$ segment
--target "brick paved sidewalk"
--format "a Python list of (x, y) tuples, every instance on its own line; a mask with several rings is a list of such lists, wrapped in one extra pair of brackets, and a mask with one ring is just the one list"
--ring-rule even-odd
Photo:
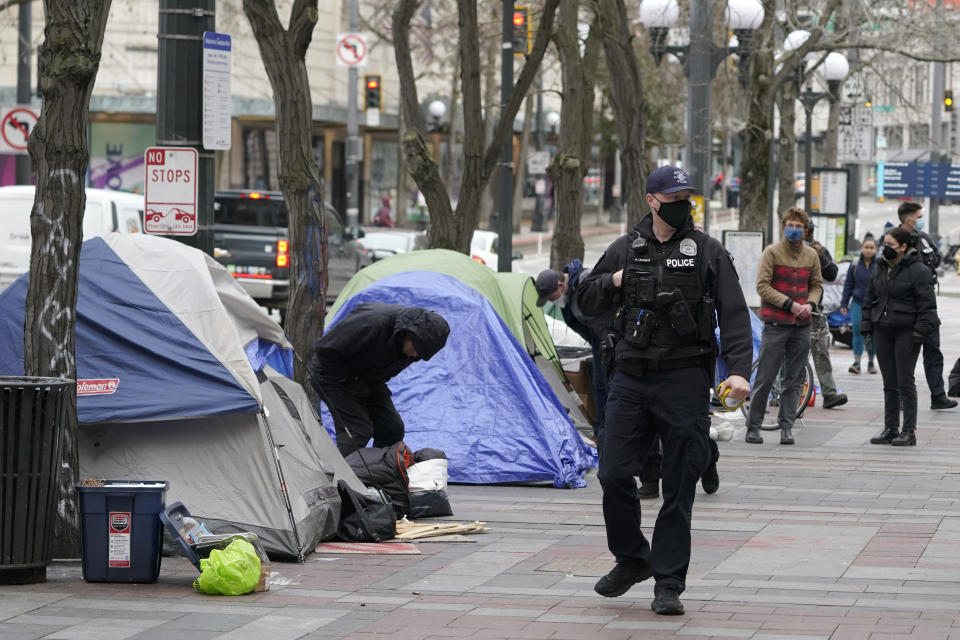
[[(0, 639), (143, 640), (346, 638), (353, 640), (440, 640), (444, 638), (614, 640), (694, 637), (772, 639), (960, 639), (960, 411), (932, 412), (919, 366), (920, 418), (917, 447), (900, 449), (866, 444), (882, 423), (880, 376), (847, 374), (850, 350), (834, 349), (834, 364), (838, 382), (851, 398), (849, 405), (835, 410), (809, 409), (793, 447), (781, 447), (774, 436), (761, 446), (744, 444), (740, 429), (734, 441), (721, 443), (721, 489), (712, 497), (698, 492), (693, 525), (693, 555), (683, 617), (661, 617), (651, 613), (652, 583), (642, 583), (618, 599), (602, 599), (591, 590), (595, 580), (613, 565), (605, 544), (598, 483), (592, 475), (586, 489), (570, 490), (523, 486), (452, 486), (449, 492), (457, 521), (486, 520), (494, 530), (463, 543), (427, 542), (418, 545), (422, 555), (311, 555), (304, 565), (275, 563), (272, 568), (291, 584), (273, 586), (269, 593), (233, 598), (199, 595), (190, 588), (196, 573), (182, 558), (164, 558), (160, 581), (153, 585), (85, 584), (76, 563), (54, 563), (44, 585), (0, 588)], [(948, 371), (960, 344), (960, 300), (940, 300)], [(648, 532), (659, 501), (645, 501), (644, 524)]]

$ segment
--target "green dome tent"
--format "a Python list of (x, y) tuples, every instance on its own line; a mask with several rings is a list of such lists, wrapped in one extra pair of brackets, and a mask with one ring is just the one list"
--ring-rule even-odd
[(332, 318), (347, 300), (370, 284), (392, 274), (413, 271), (429, 271), (450, 275), (483, 295), (503, 320), (513, 334), (532, 356), (541, 356), (553, 364), (561, 378), (565, 381), (565, 376), (554, 344), (540, 308), (535, 305), (538, 297), (533, 280), (529, 275), (517, 273), (497, 273), (467, 256), (454, 251), (442, 249), (430, 249), (398, 254), (376, 262), (362, 269), (349, 280), (327, 314)]

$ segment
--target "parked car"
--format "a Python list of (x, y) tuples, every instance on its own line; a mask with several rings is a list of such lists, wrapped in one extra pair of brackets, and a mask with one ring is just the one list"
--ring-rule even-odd
[[(0, 226), (3, 230), (0, 240), (0, 292), (29, 269), (32, 240), (30, 222), (30, 215), (34, 202), (35, 186), (0, 186)], [(86, 204), (83, 221), (82, 236), (86, 239), (113, 232), (142, 233), (142, 220), (144, 209), (144, 196), (120, 191), (86, 188)]]
[(373, 262), (401, 253), (427, 248), (427, 237), (424, 231), (412, 231), (396, 229), (387, 230), (379, 228), (365, 230), (364, 236), (358, 241), (370, 257)]
[[(498, 234), (492, 231), (476, 230), (472, 236), (470, 252), (471, 258), (487, 266), (495, 271), (498, 270)], [(515, 268), (516, 266), (515, 262), (523, 258), (522, 254), (515, 252), (512, 256), (512, 263)]]
[[(286, 305), (289, 293), (289, 269), (290, 263), (287, 210), (281, 193), (237, 190), (215, 192), (214, 258), (230, 271), (247, 293), (263, 306), (280, 311), (282, 323), (286, 316)], [(345, 227), (344, 220), (334, 208), (325, 203), (324, 211), (328, 234), (327, 301), (332, 303), (350, 277), (360, 269), (370, 263), (370, 259), (356, 240), (363, 230), (352, 231)]]

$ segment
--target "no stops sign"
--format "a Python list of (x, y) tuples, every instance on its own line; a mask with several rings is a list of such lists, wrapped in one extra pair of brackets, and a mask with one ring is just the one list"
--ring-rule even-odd
[(148, 233), (167, 235), (195, 235), (197, 231), (197, 169), (198, 157), (196, 149), (171, 147), (151, 147), (146, 150), (145, 155), (146, 174), (145, 185), (144, 231)]

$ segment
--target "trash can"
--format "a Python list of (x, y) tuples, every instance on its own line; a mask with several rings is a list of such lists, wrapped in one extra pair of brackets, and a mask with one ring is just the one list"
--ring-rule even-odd
[(162, 526), (159, 514), (164, 508), (165, 494), (170, 484), (165, 481), (104, 479), (102, 487), (77, 485), (81, 519), (81, 552), (83, 579), (88, 582), (153, 583), (158, 578), (161, 559)]
[(46, 568), (51, 559), (51, 547), (59, 497), (62, 431), (66, 418), (66, 408), (74, 381), (69, 379), (37, 377), (0, 377), (0, 584), (25, 584), (46, 581)]

